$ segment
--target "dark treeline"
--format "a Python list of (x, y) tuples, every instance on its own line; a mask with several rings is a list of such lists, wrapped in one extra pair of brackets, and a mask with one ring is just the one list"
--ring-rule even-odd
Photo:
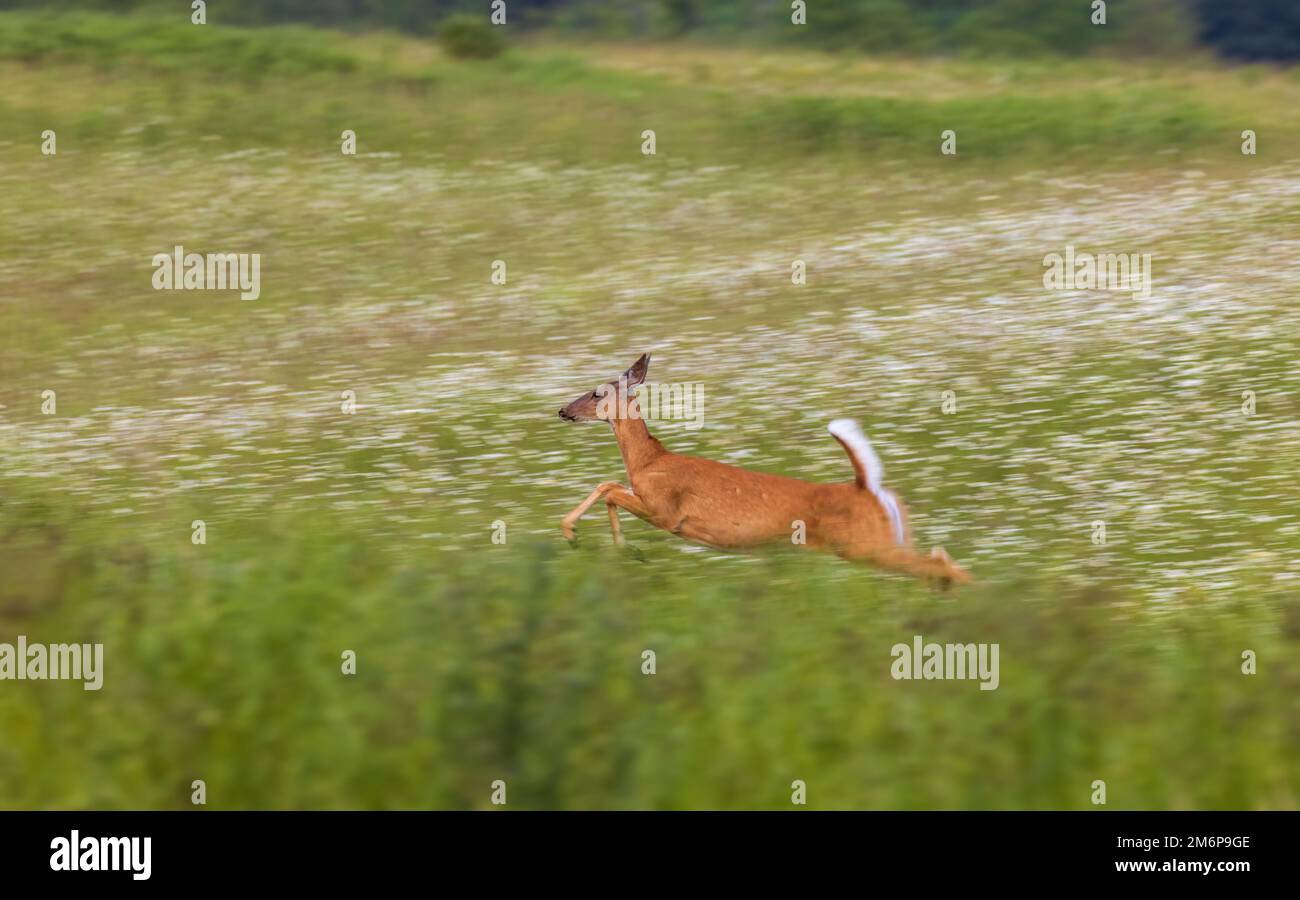
[[(509, 24), (524, 28), (548, 28), (618, 37), (699, 37), (707, 39), (794, 42), (819, 47), (880, 52), (1010, 54), (1035, 53), (1078, 54), (1105, 47), (1144, 53), (1177, 52), (1201, 43), (1230, 58), (1251, 61), (1285, 61), (1300, 58), (1300, 4), (1294, 0), (1115, 0), (1104, 3), (1105, 25), (1092, 24), (1098, 13), (1094, 0), (806, 0), (807, 27), (790, 27), (790, 0), (505, 0)], [(215, 0), (209, 3), (209, 21), (253, 25), (296, 23), (338, 28), (391, 28), (414, 33), (430, 33), (451, 15), (488, 16), (491, 0)], [(0, 9), (30, 8), (189, 13), (189, 0), (0, 0)]]

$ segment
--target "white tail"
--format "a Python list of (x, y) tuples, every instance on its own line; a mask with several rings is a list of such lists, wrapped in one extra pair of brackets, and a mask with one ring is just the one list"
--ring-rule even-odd
[(859, 487), (870, 491), (876, 498), (890, 520), (896, 542), (901, 546), (906, 544), (906, 527), (898, 499), (893, 492), (883, 487), (883, 467), (869, 440), (854, 420), (846, 418), (832, 420), (827, 429), (845, 448), (854, 464)]

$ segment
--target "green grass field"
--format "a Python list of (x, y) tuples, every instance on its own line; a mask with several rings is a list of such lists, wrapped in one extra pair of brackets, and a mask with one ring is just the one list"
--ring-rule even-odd
[[(204, 779), (210, 808), (490, 808), (491, 782), (505, 779), (511, 808), (790, 808), (791, 781), (805, 780), (813, 809), (1092, 808), (1093, 781), (1107, 782), (1107, 808), (1294, 808), (1300, 804), (1300, 395), (1297, 227), (1300, 223), (1300, 73), (1203, 60), (909, 60), (671, 44), (525, 42), (495, 61), (457, 62), (417, 39), (280, 29), (244, 31), (82, 15), (54, 19), (5, 14), (0, 28), (0, 641), (103, 642), (105, 686), (0, 681), (0, 808), (189, 808), (191, 781)], [(818, 481), (852, 477), (825, 424), (839, 415), (860, 420), (910, 509), (918, 546), (944, 545), (980, 582), (951, 594), (836, 560), (787, 552), (735, 557), (698, 549), (625, 516), (631, 551), (614, 550), (601, 509), (584, 520), (576, 550), (561, 540), (558, 521), (599, 482), (624, 477), (609, 429), (561, 423), (557, 408), (652, 351), (651, 380), (705, 385), (704, 428), (651, 424), (669, 448)], [(262, 293), (153, 291), (151, 258), (180, 244), (196, 252), (260, 252)], [(918, 633), (928, 641), (1000, 643), (1001, 683), (892, 680), (890, 647)], [(1042, 258), (1065, 248), (1153, 254), (1153, 293), (1043, 290)], [(940, 155), (940, 131), (957, 131), (958, 156)], [(1258, 131), (1259, 155), (1240, 154), (1242, 130)], [(357, 156), (340, 154), (343, 130), (357, 132)], [(790, 283), (793, 260), (806, 261), (807, 285)], [(40, 154), (44, 130), (56, 131), (57, 155)], [(641, 154), (643, 130), (656, 131), (657, 155)], [(357, 653), (357, 674), (340, 673), (342, 651)], [(642, 675), (642, 651), (656, 652), (657, 674)]]

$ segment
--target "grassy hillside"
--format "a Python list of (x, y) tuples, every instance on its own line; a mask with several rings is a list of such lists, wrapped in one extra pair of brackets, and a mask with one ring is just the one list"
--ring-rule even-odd
[(609, 163), (635, 157), (642, 129), (660, 127), (666, 154), (698, 163), (776, 164), (829, 154), (860, 160), (906, 159), (910, 166), (947, 162), (938, 152), (941, 131), (958, 131), (959, 159), (1057, 164), (1072, 159), (1105, 166), (1171, 155), (1218, 158), (1235, 148), (1245, 127), (1268, 134), (1263, 153), (1278, 154), (1300, 135), (1290, 112), (1300, 85), (1290, 70), (1230, 69), (1203, 59), (1191, 65), (1123, 60), (939, 61), (880, 60), (812, 51), (760, 52), (671, 45), (599, 45), (525, 44), (501, 59), (479, 62), (448, 61), (432, 43), (383, 35), (355, 38), (298, 28), (244, 29), (96, 15), (57, 17), (10, 14), (0, 18), (0, 53), (7, 85), (0, 123), (10, 135), (62, 125), (79, 146), (192, 146), (228, 150), (261, 146), (329, 152), (344, 126), (363, 134), (368, 151), (447, 155), (459, 161), (486, 157)]

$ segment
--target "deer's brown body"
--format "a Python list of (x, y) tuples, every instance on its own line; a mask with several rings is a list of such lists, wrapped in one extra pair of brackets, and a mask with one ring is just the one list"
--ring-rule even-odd
[[(904, 508), (894, 495), (873, 482), (870, 470), (875, 458), (868, 445), (859, 447), (853, 435), (834, 434), (849, 453), (857, 475), (855, 482), (820, 484), (748, 470), (707, 459), (672, 453), (650, 434), (634, 399), (626, 395), (646, 377), (649, 359), (645, 355), (620, 379), (579, 398), (559, 412), (562, 418), (573, 421), (610, 421), (622, 454), (631, 490), (615, 482), (604, 482), (561, 523), (566, 537), (573, 541), (576, 522), (597, 500), (605, 499), (616, 542), (622, 543), (617, 511), (621, 507), (653, 525), (693, 542), (727, 550), (748, 550), (775, 543), (788, 543), (834, 552), (847, 559), (870, 562), (885, 569), (948, 583), (970, 581), (969, 576), (937, 548), (928, 556), (916, 552), (910, 545)], [(627, 410), (625, 415), (609, 415), (612, 409)], [(803, 542), (791, 539), (800, 530)]]

